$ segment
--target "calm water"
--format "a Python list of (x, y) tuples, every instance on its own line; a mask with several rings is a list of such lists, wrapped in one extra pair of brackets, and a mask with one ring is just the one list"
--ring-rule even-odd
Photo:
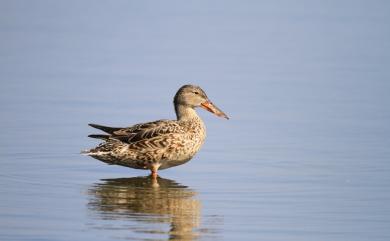
[[(114, 1), (8, 1), (0, 2), (0, 130), (0, 240), (291, 240), (390, 240), (390, 27), (390, 5), (387, 1)], [(79, 151), (99, 143), (85, 136), (94, 132), (87, 124), (91, 122), (116, 126), (125, 126), (145, 121), (174, 117), (172, 98), (177, 89), (184, 83), (194, 83), (203, 87), (214, 102), (232, 118), (228, 121), (199, 110), (208, 128), (208, 137), (203, 148), (193, 160), (185, 165), (162, 171), (157, 181), (150, 180), (143, 171), (106, 165), (91, 158), (79, 155)]]

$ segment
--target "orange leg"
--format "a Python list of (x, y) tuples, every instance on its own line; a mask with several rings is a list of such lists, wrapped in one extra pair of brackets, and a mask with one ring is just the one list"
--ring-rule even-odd
[(151, 171), (151, 175), (153, 179), (156, 179), (158, 176), (158, 168), (159, 168), (161, 164), (156, 164), (152, 165)]
[(158, 175), (157, 171), (153, 171), (152, 169), (151, 175), (153, 179), (155, 179), (159, 176)]

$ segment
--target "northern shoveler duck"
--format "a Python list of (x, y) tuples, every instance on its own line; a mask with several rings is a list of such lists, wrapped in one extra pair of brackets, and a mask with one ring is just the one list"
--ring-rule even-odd
[(152, 177), (157, 177), (157, 171), (186, 163), (197, 153), (204, 142), (206, 135), (206, 131), (204, 123), (195, 110), (195, 108), (200, 107), (218, 116), (228, 119), (227, 115), (224, 113), (209, 100), (206, 94), (199, 86), (189, 85), (183, 85), (177, 92), (174, 98), (174, 104), (177, 120), (159, 120), (151, 122), (137, 124), (126, 128), (110, 127), (93, 124), (89, 124), (90, 126), (101, 130), (108, 134), (99, 134), (89, 135), (89, 137), (101, 139), (105, 141), (95, 148), (83, 152), (83, 153), (106, 163), (139, 169), (149, 169), (152, 173)]

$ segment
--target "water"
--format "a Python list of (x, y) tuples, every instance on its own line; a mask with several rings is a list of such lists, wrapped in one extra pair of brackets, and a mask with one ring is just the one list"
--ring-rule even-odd
[[(0, 140), (0, 240), (312, 240), (390, 240), (390, 234), (390, 153), (389, 70), (390, 58), (389, 3), (385, 1), (168, 1), (161, 2), (137, 1), (97, 2), (93, 1), (1, 1), (0, 6), (0, 82), (1, 135)], [(91, 122), (116, 126), (123, 126), (164, 118), (174, 118), (172, 99), (177, 89), (184, 83), (194, 83), (203, 87), (214, 102), (232, 118), (228, 121), (199, 110), (209, 130), (205, 146), (192, 161), (184, 165), (162, 171), (156, 183), (146, 177), (147, 172), (103, 164), (91, 158), (79, 155), (80, 150), (94, 146), (99, 142), (85, 137), (95, 131), (85, 125)]]

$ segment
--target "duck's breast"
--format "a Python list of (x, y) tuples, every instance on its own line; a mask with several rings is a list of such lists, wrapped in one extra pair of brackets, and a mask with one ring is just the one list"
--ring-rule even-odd
[(198, 152), (203, 144), (206, 137), (206, 130), (202, 120), (194, 122), (186, 123), (185, 124), (186, 131), (182, 134), (177, 136), (172, 140), (172, 144), (166, 149), (161, 161), (161, 165), (160, 169), (163, 169), (183, 164), (191, 160), (194, 155)]

